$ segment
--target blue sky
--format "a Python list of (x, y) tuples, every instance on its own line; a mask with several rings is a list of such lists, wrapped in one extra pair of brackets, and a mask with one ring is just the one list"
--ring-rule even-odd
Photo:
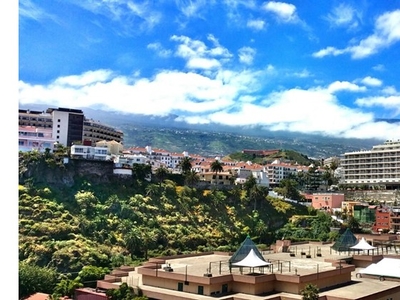
[(344, 137), (371, 138), (400, 138), (400, 123), (394, 124), (375, 120), (382, 118), (400, 118), (400, 0), (313, 1), (189, 0), (69, 0), (59, 1), (19, 0), (19, 106), (25, 108), (32, 104), (50, 104), (54, 107), (82, 108), (89, 107), (115, 111), (163, 116), (176, 113), (182, 122), (202, 124), (209, 123), (250, 126), (260, 125), (269, 130), (284, 130)]

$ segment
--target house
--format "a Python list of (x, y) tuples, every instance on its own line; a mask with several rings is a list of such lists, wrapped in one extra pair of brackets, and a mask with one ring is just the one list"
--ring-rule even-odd
[(334, 208), (340, 208), (342, 205), (342, 201), (343, 203), (345, 198), (344, 194), (340, 193), (313, 193), (312, 195), (312, 199), (311, 206), (316, 209), (321, 210), (325, 210), (330, 211)]

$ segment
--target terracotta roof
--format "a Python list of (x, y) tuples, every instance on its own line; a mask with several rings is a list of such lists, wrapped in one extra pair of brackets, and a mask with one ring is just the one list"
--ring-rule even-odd
[(32, 295), (28, 298), (25, 300), (46, 300), (48, 299), (50, 295), (49, 294), (41, 293), (36, 293)]

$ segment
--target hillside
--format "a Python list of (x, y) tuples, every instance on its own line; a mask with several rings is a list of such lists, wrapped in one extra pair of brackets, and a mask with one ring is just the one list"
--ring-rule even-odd
[(149, 256), (212, 250), (234, 250), (248, 234), (255, 242), (268, 245), (275, 241), (275, 232), (285, 224), (290, 217), (296, 214), (308, 214), (306, 207), (293, 203), (287, 203), (275, 198), (267, 197), (267, 191), (261, 189), (256, 193), (250, 190), (235, 188), (231, 190), (221, 190), (217, 189), (205, 190), (180, 185), (170, 179), (166, 179), (162, 182), (147, 182), (136, 176), (125, 179), (97, 173), (92, 175), (89, 167), (83, 172), (74, 164), (61, 165), (60, 157), (42, 154), (25, 153), (20, 155), (19, 215), (19, 259), (42, 266), (54, 267), (60, 272), (77, 272), (85, 265), (108, 267), (142, 260)]

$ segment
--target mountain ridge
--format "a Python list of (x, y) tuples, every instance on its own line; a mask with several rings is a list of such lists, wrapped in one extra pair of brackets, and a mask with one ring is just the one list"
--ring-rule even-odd
[[(151, 146), (155, 148), (161, 148), (173, 152), (181, 152), (186, 151), (190, 153), (208, 156), (223, 156), (246, 149), (285, 149), (297, 151), (313, 158), (318, 159), (333, 156), (339, 156), (347, 152), (362, 150), (370, 150), (372, 146), (383, 142), (383, 140), (371, 139), (340, 138), (321, 135), (281, 131), (271, 131), (263, 126), (227, 126), (215, 124), (189, 124), (179, 121), (179, 115), (168, 115), (163, 117), (105, 111), (100, 109), (86, 108), (80, 108), (86, 117), (117, 128), (124, 132), (124, 147), (145, 146)], [(19, 109), (26, 109), (44, 111), (53, 105), (36, 105), (21, 105)], [(400, 120), (391, 120), (395, 123)]]

